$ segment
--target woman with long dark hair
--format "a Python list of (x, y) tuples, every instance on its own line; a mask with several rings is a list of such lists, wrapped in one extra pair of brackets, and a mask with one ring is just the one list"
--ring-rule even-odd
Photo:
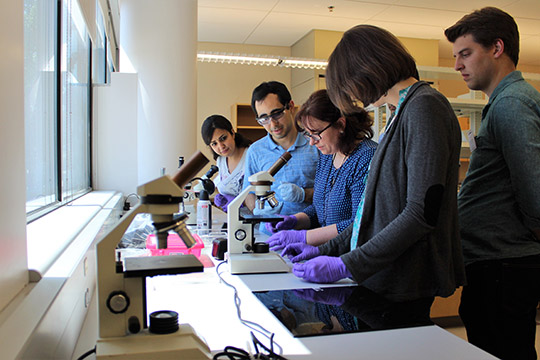
[(252, 142), (234, 131), (231, 122), (223, 116), (219, 115), (212, 115), (205, 119), (202, 125), (201, 132), (203, 140), (211, 149), (215, 160), (219, 169), (219, 173), (215, 182), (219, 192), (214, 199), (214, 203), (225, 211), (227, 210), (227, 205), (241, 192), (243, 183), (244, 173), (244, 167), (246, 150)]

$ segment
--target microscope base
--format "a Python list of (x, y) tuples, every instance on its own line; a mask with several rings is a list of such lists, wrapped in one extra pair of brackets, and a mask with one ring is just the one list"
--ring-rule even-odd
[(228, 254), (229, 258), (228, 260), (230, 268), (231, 274), (267, 273), (271, 273), (290, 272), (290, 267), (279, 254), (272, 252), (268, 253), (256, 253)]
[(96, 351), (96, 359), (127, 359), (132, 360), (153, 359), (180, 359), (207, 360), (212, 358), (211, 352), (207, 346), (195, 333), (189, 324), (181, 324), (179, 329), (176, 333), (162, 335), (149, 333), (147, 329), (143, 330), (138, 334), (101, 339), (98, 340)]

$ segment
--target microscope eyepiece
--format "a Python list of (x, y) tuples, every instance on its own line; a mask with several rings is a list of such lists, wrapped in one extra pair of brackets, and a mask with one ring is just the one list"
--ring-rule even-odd
[(280, 157), (271, 167), (268, 171), (268, 173), (272, 176), (273, 176), (290, 160), (292, 156), (289, 152), (284, 152)]

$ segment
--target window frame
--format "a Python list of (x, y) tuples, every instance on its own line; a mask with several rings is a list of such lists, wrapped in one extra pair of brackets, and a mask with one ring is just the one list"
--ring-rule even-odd
[[(66, 189), (64, 182), (65, 178), (73, 179), (71, 173), (72, 169), (67, 170), (68, 175), (62, 175), (64, 165), (62, 157), (71, 150), (62, 148), (65, 141), (62, 136), (62, 122), (71, 123), (72, 119), (62, 119), (69, 114), (64, 114), (63, 104), (68, 96), (63, 94), (64, 88), (67, 92), (72, 84), (67, 81), (63, 84), (64, 79), (68, 78), (65, 73), (70, 71), (64, 61), (62, 52), (64, 45), (65, 30), (62, 24), (65, 15), (68, 23), (72, 23), (74, 14), (69, 10), (73, 6), (78, 6), (77, 11), (82, 15), (82, 10), (79, 3), (75, 0), (65, 0), (70, 2), (69, 6), (64, 6), (64, 0), (55, 0), (49, 4), (54, 7), (55, 19), (50, 21), (54, 24), (55, 38), (54, 49), (51, 53), (55, 56), (54, 67), (54, 90), (46, 89), (55, 93), (53, 114), (51, 119), (54, 135), (53, 139), (54, 143), (51, 158), (54, 162), (51, 170), (55, 177), (53, 181), (55, 194), (51, 194), (54, 200), (34, 209), (29, 209), (27, 197), (27, 223), (30, 223), (51, 212), (93, 191), (93, 181), (92, 177), (93, 167), (93, 75), (93, 41), (89, 35), (87, 23), (83, 16), (84, 35), (86, 42), (85, 50), (88, 54), (86, 67), (86, 97), (85, 95), (86, 109), (79, 108), (86, 118), (80, 125), (85, 129), (84, 144), (79, 145), (84, 147), (83, 152), (88, 154), (85, 158), (85, 164), (82, 171), (88, 171), (82, 179), (86, 178), (85, 184), (79, 189)], [(67, 140), (69, 145), (72, 145), (73, 138)], [(108, 58), (105, 54), (105, 60), (108, 64)], [(77, 31), (75, 28), (69, 31)], [(71, 54), (65, 54), (66, 58)], [(61, 71), (64, 65), (65, 71)]]

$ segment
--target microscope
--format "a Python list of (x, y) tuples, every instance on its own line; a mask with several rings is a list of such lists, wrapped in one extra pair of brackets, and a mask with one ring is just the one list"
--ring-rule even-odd
[(262, 171), (252, 175), (248, 179), (250, 185), (239, 194), (228, 206), (227, 220), (228, 224), (228, 251), (227, 255), (231, 273), (236, 274), (289, 272), (289, 266), (279, 254), (269, 251), (267, 244), (262, 242), (255, 243), (253, 227), (256, 223), (278, 221), (283, 219), (278, 216), (256, 216), (240, 215), (240, 207), (250, 192), (255, 192), (256, 198), (256, 206), (260, 209), (264, 208), (265, 201), (273, 208), (279, 204), (271, 187), (274, 180), (273, 176), (290, 160), (292, 154), (285, 152), (267, 171)]
[(188, 324), (178, 325), (178, 314), (168, 311), (150, 314), (150, 326), (147, 326), (146, 301), (146, 277), (203, 271), (203, 266), (194, 255), (178, 255), (139, 257), (126, 258), (124, 262), (115, 258), (116, 248), (126, 230), (137, 214), (142, 213), (150, 214), (154, 225), (158, 248), (167, 248), (167, 239), (169, 231), (176, 232), (189, 249), (196, 243), (186, 226), (187, 215), (179, 212), (179, 206), (184, 194), (183, 188), (209, 161), (202, 153), (196, 152), (173, 177), (165, 175), (138, 187), (137, 192), (141, 199), (141, 203), (124, 215), (119, 223), (104, 236), (96, 246), (99, 337), (96, 349), (97, 359), (113, 358), (132, 359), (168, 359), (172, 358), (211, 359), (210, 352), (206, 344), (199, 338)]

